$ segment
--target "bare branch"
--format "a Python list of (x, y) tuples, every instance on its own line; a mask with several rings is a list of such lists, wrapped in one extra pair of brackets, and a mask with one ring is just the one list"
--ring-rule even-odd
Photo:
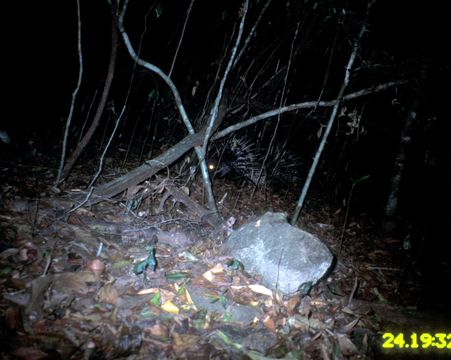
[(91, 139), (98, 126), (104, 110), (111, 87), (114, 76), (116, 64), (118, 39), (117, 24), (117, 9), (113, 1), (111, 7), (112, 12), (111, 33), (111, 47), (109, 63), (106, 77), (101, 97), (95, 114), (91, 124), (86, 133), (81, 140), (74, 151), (70, 155), (63, 169), (63, 173), (61, 181), (67, 178), (78, 158)]
[[(180, 95), (177, 88), (169, 76), (164, 73), (160, 68), (139, 58), (132, 46), (128, 35), (125, 30), (123, 23), (124, 18), (128, 3), (128, 0), (126, 0), (122, 9), (119, 19), (119, 29), (122, 35), (124, 42), (131, 57), (136, 63), (157, 74), (164, 80), (171, 90), (174, 96), (175, 102), (184, 123), (190, 135), (195, 135), (195, 131), (189, 118), (184, 106)], [(202, 147), (195, 147), (195, 151), (201, 166), (204, 188), (206, 189), (209, 208), (217, 214), (218, 212), (215, 201), (207, 166), (205, 159), (205, 152)]]
[(297, 221), (310, 185), (312, 179), (317, 167), (320, 158), (337, 115), (339, 108), (344, 96), (344, 94), (349, 84), (350, 80), (351, 72), (355, 59), (360, 48), (362, 39), (365, 33), (366, 33), (367, 21), (370, 10), (375, 1), (373, 0), (368, 3), (366, 18), (359, 33), (359, 34), (354, 43), (352, 51), (345, 69), (345, 74), (342, 86), (341, 87), (336, 102), (333, 107), (330, 117), (312, 164), (295, 209), (291, 222), (292, 225), (295, 225)]
[(236, 53), (238, 48), (243, 31), (245, 19), (248, 8), (248, 0), (245, 0), (242, 9), (242, 16), (236, 41), (229, 60), (227, 67), (221, 80), (217, 96), (216, 96), (214, 104), (211, 109), (206, 133), (203, 146), (205, 150), (214, 127), (215, 122), (218, 116), (218, 112), (219, 106), (221, 100), (225, 82), (227, 78), (231, 68), (234, 62)]
[(244, 4), (240, 10), (241, 16), (241, 20), (238, 33), (237, 38), (224, 74), (221, 80), (217, 95), (214, 103), (211, 109), (208, 123), (202, 148), (196, 148), (196, 152), (201, 162), (200, 161), (202, 175), (209, 200), (214, 201), (210, 205), (211, 210), (217, 210), (208, 169), (207, 165), (205, 160), (208, 142), (214, 130), (219, 124), (217, 121), (220, 102), (221, 102), (224, 86), (231, 68), (234, 62), (238, 46), (240, 42), (243, 31), (246, 15), (248, 10), (249, 0), (245, 0)]
[[(289, 105), (260, 114), (241, 122), (230, 126), (223, 130), (222, 130), (212, 137), (213, 141), (228, 135), (233, 132), (256, 123), (289, 111), (319, 107), (331, 107), (336, 105), (339, 100), (335, 99), (336, 100), (324, 101), (310, 101)], [(407, 80), (400, 80), (396, 81), (393, 81), (378, 85), (374, 87), (363, 89), (349, 94), (341, 98), (343, 102), (355, 99), (363, 96), (380, 92), (392, 87), (406, 84)]]
[(160, 76), (163, 80), (169, 87), (173, 94), (175, 102), (186, 128), (190, 134), (194, 134), (195, 132), (184, 106), (181, 97), (177, 88), (173, 82), (168, 75), (163, 72), (160, 68), (152, 64), (141, 59), (137, 54), (132, 46), (128, 35), (124, 27), (124, 18), (125, 14), (128, 4), (129, 0), (126, 0), (124, 4), (121, 12), (119, 18), (119, 30), (122, 36), (124, 42), (129, 53), (132, 58), (136, 63), (153, 72)]
[[(137, 184), (152, 176), (165, 167), (169, 166), (188, 151), (197, 146), (201, 146), (205, 137), (205, 129), (193, 135), (189, 135), (183, 139), (164, 153), (153, 159), (145, 162), (139, 167), (124, 175), (107, 183), (103, 184), (96, 188), (90, 201), (91, 205), (110, 198), (120, 193), (129, 187)], [(384, 90), (393, 86), (405, 83), (405, 81), (399, 81), (383, 84), (371, 89), (364, 89), (348, 95), (343, 98), (348, 100), (356, 98), (355, 93), (361, 96)], [(242, 128), (242, 123), (238, 123), (220, 132), (212, 137), (212, 140), (216, 140), (231, 133), (237, 129)], [(317, 106), (317, 101), (311, 101), (303, 103), (290, 105), (281, 109), (290, 109), (285, 111), (295, 110), (299, 108), (307, 108)], [(261, 121), (278, 114), (279, 109), (259, 115)], [(338, 101), (334, 101), (320, 102), (320, 106), (333, 106)]]
[(63, 172), (63, 168), (66, 155), (67, 141), (74, 110), (76, 98), (81, 85), (82, 78), (83, 72), (83, 57), (81, 45), (81, 23), (80, 4), (80, 0), (77, 0), (77, 25), (78, 29), (77, 34), (77, 43), (79, 63), (79, 73), (77, 83), (73, 93), (72, 94), (72, 98), (69, 113), (66, 120), (66, 125), (63, 140), (62, 151), (60, 160), (60, 164), (57, 176), (53, 186), (58, 186), (59, 182), (60, 183)]

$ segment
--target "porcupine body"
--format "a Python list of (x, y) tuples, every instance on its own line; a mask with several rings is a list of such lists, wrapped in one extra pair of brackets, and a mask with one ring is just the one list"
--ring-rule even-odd
[(285, 149), (281, 146), (274, 146), (269, 152), (265, 151), (257, 152), (251, 140), (241, 137), (235, 136), (214, 144), (210, 150), (208, 162), (210, 170), (214, 178), (228, 178), (236, 180), (243, 180), (252, 185), (262, 188), (268, 185), (272, 187), (286, 187), (300, 182), (299, 173), (299, 169), (300, 161), (295, 155)]
[(208, 153), (208, 166), (213, 178), (227, 178), (235, 180), (244, 181), (256, 186), (265, 178), (265, 171), (263, 170), (259, 182), (259, 177), (262, 164), (253, 144), (250, 140), (243, 137), (233, 136), (213, 144)]
[(280, 144), (278, 144), (270, 149), (265, 163), (267, 182), (273, 187), (287, 187), (299, 185), (301, 181), (299, 173), (301, 163), (299, 157)]

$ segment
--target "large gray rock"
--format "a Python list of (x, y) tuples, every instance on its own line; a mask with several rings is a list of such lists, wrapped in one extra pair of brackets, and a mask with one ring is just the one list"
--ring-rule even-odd
[(301, 284), (308, 282), (316, 283), (329, 269), (333, 260), (333, 256), (325, 245), (315, 236), (288, 224), (285, 214), (268, 212), (254, 221), (244, 225), (232, 233), (226, 243), (231, 251), (231, 255), (243, 263), (246, 271), (252, 274), (260, 274), (264, 285), (274, 290), (277, 289), (284, 294), (290, 294), (296, 291)]

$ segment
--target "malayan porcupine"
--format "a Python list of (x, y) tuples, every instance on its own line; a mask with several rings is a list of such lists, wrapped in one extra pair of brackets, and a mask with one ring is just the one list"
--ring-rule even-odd
[(295, 155), (279, 145), (274, 146), (269, 149), (257, 151), (251, 140), (243, 137), (233, 136), (224, 140), (213, 143), (208, 153), (208, 166), (213, 178), (228, 178), (236, 180), (243, 180), (255, 186), (262, 188), (268, 186), (277, 187), (295, 185), (300, 183), (299, 172), (300, 161)]

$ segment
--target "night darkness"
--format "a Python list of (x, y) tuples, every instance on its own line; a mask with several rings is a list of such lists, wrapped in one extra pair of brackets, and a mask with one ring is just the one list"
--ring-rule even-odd
[[(444, 1), (417, 2), (377, 0), (373, 6), (345, 95), (391, 82), (398, 84), (342, 103), (311, 184), (299, 224), (308, 228), (309, 221), (334, 223), (339, 234), (348, 208), (347, 224), (360, 224), (364, 246), (374, 250), (380, 239), (389, 239), (385, 248), (405, 285), (417, 282), (416, 290), (399, 290), (389, 301), (430, 313), (443, 320), (450, 315), (451, 235), (451, 171), (449, 87), (451, 59), (448, 49), (450, 43), (449, 14)], [(0, 131), (9, 136), (10, 144), (0, 141), (0, 160), (1, 212), (9, 214), (14, 199), (56, 196), (50, 190), (57, 175), (65, 126), (79, 71), (77, 48), (77, 9), (75, 1), (13, 2), (3, 14), (12, 20), (8, 25), (3, 24), (4, 102)], [(232, 69), (225, 85), (226, 113), (219, 130), (280, 106), (305, 102), (334, 100), (339, 92), (353, 44), (366, 17), (366, 1), (321, 1), (273, 0), (269, 6), (242, 56)], [(59, 187), (63, 196), (73, 188), (86, 189), (96, 170), (102, 152), (119, 113), (124, 113), (107, 155), (110, 160), (96, 185), (106, 183), (165, 151), (188, 135), (177, 111), (171, 91), (158, 75), (134, 64), (119, 34), (116, 64), (111, 88), (98, 127), (67, 178)], [(238, 32), (240, 1), (195, 0), (171, 76), (196, 130), (205, 127), (206, 111), (213, 102)], [(76, 147), (93, 118), (104, 86), (111, 50), (111, 10), (108, 1), (81, 0), (83, 79), (76, 101), (68, 141), (68, 157)], [(140, 57), (168, 73), (179, 42), (190, 1), (131, 0), (123, 23), (135, 50), (142, 38)], [(299, 160), (301, 180), (305, 180), (333, 108), (320, 106), (287, 112), (242, 129), (237, 133), (265, 149), (275, 134), (274, 143), (284, 144)], [(402, 161), (403, 170), (399, 174), (398, 204), (394, 214), (387, 216), (386, 208), (397, 161)], [(239, 51), (266, 1), (251, 0)], [(289, 213), (294, 209), (303, 182), (284, 201), (279, 210)], [(165, 174), (175, 178), (185, 156), (169, 165)], [(409, 129), (407, 143), (400, 142), (411, 112), (417, 114)], [(266, 196), (264, 205), (250, 213), (259, 214), (275, 206)], [(225, 178), (213, 183), (217, 201), (221, 185)], [(1, 252), (13, 245), (4, 235)], [(7, 323), (6, 308), (3, 304), (1, 319)], [(108, 168), (112, 163), (121, 165), (120, 170)], [(316, 217), (326, 213), (331, 208), (328, 219)], [(282, 189), (271, 189), (278, 195)], [(40, 177), (39, 170), (48, 174)]]

